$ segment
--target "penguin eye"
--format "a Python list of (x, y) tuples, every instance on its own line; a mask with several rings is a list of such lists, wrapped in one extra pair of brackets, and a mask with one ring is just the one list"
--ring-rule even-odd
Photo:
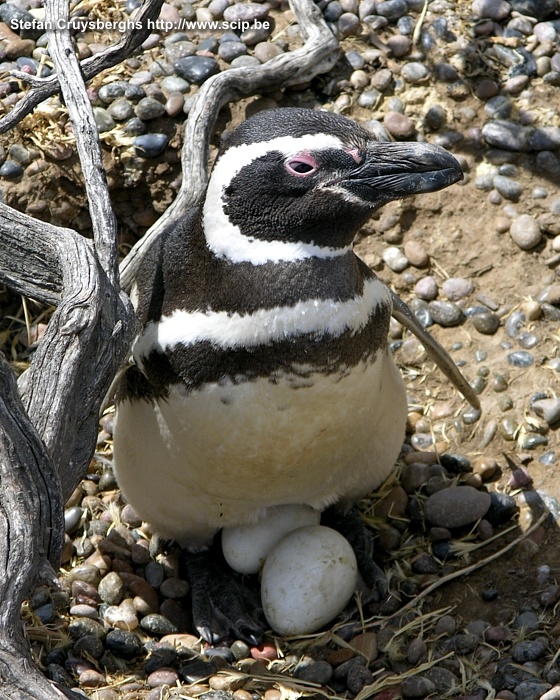
[(314, 173), (318, 167), (316, 160), (311, 156), (307, 154), (299, 154), (292, 158), (285, 163), (285, 166), (290, 174), (300, 177), (305, 177)]

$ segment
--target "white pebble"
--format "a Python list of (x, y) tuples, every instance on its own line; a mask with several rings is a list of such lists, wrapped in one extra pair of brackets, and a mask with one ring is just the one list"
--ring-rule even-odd
[(383, 260), (389, 267), (389, 268), (395, 272), (401, 272), (407, 268), (409, 264), (408, 260), (399, 248), (394, 246), (390, 246), (383, 251), (382, 256)]
[(517, 246), (523, 250), (530, 250), (540, 243), (542, 236), (541, 230), (537, 221), (531, 216), (527, 214), (523, 214), (513, 221), (510, 228), (510, 236)]

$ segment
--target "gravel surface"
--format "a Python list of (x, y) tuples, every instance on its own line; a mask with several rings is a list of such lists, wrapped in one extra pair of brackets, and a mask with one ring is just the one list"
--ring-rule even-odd
[[(382, 138), (427, 140), (452, 150), (465, 169), (464, 183), (442, 192), (387, 205), (362, 231), (356, 248), (369, 265), (409, 303), (420, 322), (442, 342), (481, 398), (482, 412), (469, 409), (429, 361), (420, 343), (394, 321), (390, 340), (409, 392), (408, 433), (399, 464), (388, 484), (361, 504), (364, 519), (378, 531), (377, 551), (389, 572), (391, 595), (384, 603), (351, 610), (328, 631), (299, 640), (269, 635), (259, 649), (231, 639), (211, 649), (193, 634), (187, 582), (181, 578), (177, 547), (163, 547), (120, 496), (111, 468), (112, 412), (102, 417), (97, 454), (86, 478), (67, 503), (65, 552), (59, 591), (38, 588), (22, 610), (37, 659), (49, 677), (97, 700), (204, 696), (208, 700), (281, 700), (291, 694), (386, 699), (435, 697), (515, 700), (560, 699), (560, 665), (555, 654), (560, 631), (559, 487), (554, 473), (559, 459), (560, 377), (560, 8), (557, 0), (432, 0), (425, 9), (423, 0), (322, 0), (318, 4), (341, 43), (341, 59), (331, 73), (292, 90), (258, 96), (224, 109), (218, 121), (218, 133), (258, 110), (288, 105), (322, 108), (352, 117)], [(146, 40), (143, 51), (89, 85), (120, 231), (123, 254), (170, 204), (180, 184), (181, 126), (200, 83), (221, 70), (262, 63), (303, 44), (291, 10), (278, 0), (262, 3), (172, 2), (163, 6), (160, 27)], [(64, 108), (53, 98), (2, 139), (0, 147), (0, 199), (40, 219), (89, 233), (91, 226)], [(8, 75), (12, 69), (47, 77), (50, 71), (41, 0), (18, 0), (0, 5), (0, 116), (19, 100), (24, 84)], [(30, 302), (32, 322), (27, 332), (20, 300), (0, 286), (0, 338), (16, 369), (24, 368), (43, 332), (49, 314)], [(140, 2), (120, 4), (99, 0), (79, 12), (81, 19), (127, 21)], [(119, 32), (86, 30), (75, 34), (81, 59), (99, 52)], [(185, 21), (249, 21), (243, 33), (188, 29)], [(452, 575), (504, 549), (529, 531), (510, 551), (468, 574)]]

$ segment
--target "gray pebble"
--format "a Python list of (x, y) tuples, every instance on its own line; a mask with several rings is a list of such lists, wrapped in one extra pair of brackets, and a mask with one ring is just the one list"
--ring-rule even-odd
[(472, 321), (473, 325), (477, 331), (485, 335), (492, 335), (496, 333), (500, 325), (500, 317), (491, 312), (484, 312), (484, 313), (473, 316)]
[(470, 524), (483, 517), (490, 507), (491, 501), (489, 494), (475, 489), (470, 486), (459, 486), (439, 491), (428, 498), (424, 506), (424, 513), (427, 520), (432, 524), (440, 527), (453, 528)]
[(20, 144), (16, 143), (10, 146), (8, 150), (8, 154), (11, 159), (23, 165), (29, 164), (31, 160), (31, 156), (29, 150)]
[(141, 120), (136, 117), (133, 117), (121, 126), (123, 133), (124, 133), (130, 136), (137, 136), (145, 134), (147, 129), (145, 123)]
[(401, 685), (401, 691), (404, 698), (423, 698), (435, 692), (435, 686), (433, 682), (420, 676), (411, 676), (404, 679)]
[(505, 325), (505, 329), (507, 334), (510, 338), (517, 338), (521, 330), (525, 326), (526, 318), (524, 313), (520, 311), (513, 311), (510, 315), (506, 321)]
[(407, 662), (413, 666), (417, 665), (427, 653), (427, 646), (423, 639), (418, 637), (411, 641), (408, 647), (406, 652), (406, 656)]
[(377, 4), (377, 12), (380, 16), (384, 17), (390, 21), (396, 21), (403, 16), (407, 14), (408, 10), (408, 6), (405, 0), (386, 0)]
[(338, 20), (344, 12), (344, 10), (341, 4), (338, 0), (332, 0), (325, 8), (323, 13), (326, 21), (334, 23), (338, 21)]
[(253, 46), (258, 43), (267, 40), (272, 30), (272, 22), (264, 23), (264, 21), (262, 26), (248, 29), (241, 34), (240, 38), (247, 46)]
[(168, 93), (175, 92), (187, 93), (190, 89), (190, 85), (189, 82), (177, 76), (167, 76), (162, 80), (161, 87), (163, 91)]
[[(527, 128), (512, 122), (502, 120), (490, 121), (482, 127), (482, 136), (489, 145), (502, 149), (510, 151), (526, 152), (530, 150), (529, 140), (530, 132)], [(486, 107), (490, 104), (487, 102)]]
[(253, 56), (246, 55), (248, 56), (240, 56), (236, 58), (231, 61), (231, 68), (246, 67), (255, 67), (261, 65), (258, 59)]
[(127, 98), (120, 98), (111, 103), (107, 109), (107, 111), (115, 121), (125, 121), (134, 116), (134, 109), (132, 104)]
[(282, 49), (278, 45), (273, 43), (269, 41), (258, 43), (254, 48), (254, 55), (261, 63), (265, 63), (275, 57), (283, 53)]
[(541, 127), (535, 130), (531, 135), (529, 142), (530, 145), (533, 150), (542, 151), (555, 150), (560, 148), (560, 127)]
[(359, 106), (369, 109), (373, 109), (380, 101), (383, 95), (377, 90), (369, 90), (364, 92), (359, 96), (358, 101)]
[(365, 686), (370, 685), (373, 681), (373, 674), (368, 668), (357, 665), (350, 668), (346, 678), (346, 684), (350, 692), (356, 695), (362, 691)]
[(144, 158), (149, 158), (156, 157), (162, 153), (167, 145), (168, 141), (168, 137), (164, 134), (156, 133), (152, 133), (148, 134), (144, 134), (136, 137), (133, 144), (136, 154)]
[(473, 15), (476, 19), (486, 18), (498, 21), (504, 20), (511, 13), (511, 5), (503, 0), (473, 0), (471, 7)]
[(523, 191), (523, 186), (520, 182), (508, 177), (500, 175), (496, 175), (493, 180), (493, 184), (497, 191), (505, 198), (512, 201), (516, 201)]
[(457, 301), (467, 296), (473, 292), (474, 286), (469, 280), (462, 278), (449, 278), (444, 281), (442, 285), (442, 290), (449, 300), (453, 301)]
[(24, 170), (21, 164), (13, 160), (7, 159), (0, 167), (0, 177), (7, 179), (14, 179), (20, 177), (23, 173)]
[(106, 632), (102, 624), (94, 620), (85, 617), (83, 618), (79, 618), (71, 621), (67, 629), (68, 633), (72, 639), (78, 639), (87, 635), (92, 635), (103, 641), (106, 636)]
[(173, 64), (183, 58), (192, 56), (196, 53), (197, 47), (193, 42), (186, 40), (178, 41), (168, 44), (164, 50), (165, 57), (168, 61)]
[(538, 221), (528, 214), (523, 214), (513, 221), (510, 228), (510, 236), (517, 246), (523, 250), (530, 250), (540, 243), (542, 236), (541, 230)]
[(230, 64), (235, 58), (246, 55), (248, 50), (246, 45), (240, 41), (229, 41), (220, 44), (218, 51), (219, 57)]
[(71, 534), (77, 529), (81, 522), (84, 513), (84, 509), (80, 507), (76, 506), (65, 510), (64, 516), (65, 526), (65, 532)]
[(364, 68), (365, 64), (365, 60), (361, 54), (354, 50), (350, 50), (345, 53), (345, 57), (351, 67), (355, 70), (360, 70)]
[(169, 634), (177, 633), (177, 629), (167, 618), (162, 615), (156, 613), (147, 615), (141, 620), (140, 624), (143, 629), (149, 632), (163, 636)]
[(55, 618), (55, 606), (50, 602), (34, 609), (34, 614), (38, 617), (42, 624), (48, 624), (53, 622)]
[(422, 675), (434, 684), (437, 693), (446, 694), (455, 688), (460, 687), (461, 682), (458, 676), (445, 668), (437, 666), (433, 666)]
[(552, 687), (549, 683), (542, 683), (535, 680), (533, 681), (523, 681), (515, 686), (515, 696), (516, 700), (546, 700), (547, 691)]
[(532, 405), (533, 410), (541, 417), (545, 420), (550, 427), (556, 427), (559, 422), (560, 424), (560, 398), (545, 398), (533, 402)]
[(107, 649), (117, 657), (127, 660), (131, 660), (142, 655), (143, 651), (143, 647), (141, 641), (137, 635), (126, 630), (118, 629), (108, 632), (105, 642)]
[(78, 656), (89, 656), (97, 660), (101, 659), (105, 650), (105, 648), (102, 640), (93, 635), (87, 635), (82, 637), (76, 641), (73, 647), (73, 652)]
[(435, 105), (431, 105), (426, 113), (425, 117), (425, 121), (428, 126), (433, 130), (437, 130), (444, 126), (446, 122), (447, 118), (445, 109), (441, 105), (437, 104)]
[(452, 327), (460, 324), (464, 321), (465, 317), (463, 312), (455, 303), (447, 301), (440, 301), (436, 300), (429, 303), (429, 310), (434, 322), (443, 327)]
[(103, 602), (112, 605), (118, 605), (122, 600), (124, 596), (126, 588), (118, 573), (114, 572), (110, 572), (99, 582), (98, 591)]
[(242, 3), (234, 4), (226, 8), (223, 13), (223, 16), (226, 21), (231, 22), (245, 21), (252, 22), (265, 19), (268, 15), (269, 10), (267, 5), (254, 2), (246, 2)]
[(294, 676), (300, 679), (310, 682), (317, 683), (320, 685), (327, 685), (331, 680), (333, 673), (332, 665), (325, 661), (322, 660), (310, 663), (295, 669)]
[(178, 60), (174, 65), (174, 69), (176, 74), (192, 83), (200, 85), (211, 76), (217, 74), (220, 70), (219, 66), (215, 59), (203, 56), (188, 56)]
[(534, 358), (529, 352), (525, 351), (514, 351), (507, 356), (508, 363), (514, 366), (524, 368), (528, 367), (534, 364)]
[(542, 656), (547, 651), (547, 644), (541, 640), (525, 640), (512, 645), (511, 652), (513, 659), (519, 663), (524, 663), (535, 660)]
[(456, 630), (456, 621), (454, 617), (449, 615), (446, 615), (439, 618), (436, 623), (434, 630), (435, 635), (438, 636), (443, 634), (448, 635), (453, 635)]
[(438, 296), (438, 286), (435, 278), (430, 275), (419, 280), (414, 287), (414, 292), (418, 298), (428, 301), (432, 301)]
[(189, 592), (190, 588), (188, 583), (180, 578), (172, 577), (164, 580), (160, 586), (160, 593), (165, 597), (171, 599), (179, 599), (185, 597)]
[(417, 62), (411, 62), (404, 65), (401, 71), (402, 77), (408, 82), (414, 85), (426, 80), (430, 73), (428, 68), (423, 63)]
[(144, 121), (155, 119), (165, 114), (165, 108), (163, 104), (157, 100), (151, 97), (145, 97), (139, 101), (135, 108), (136, 116)]
[(93, 112), (95, 121), (98, 129), (100, 133), (112, 130), (116, 125), (114, 120), (107, 110), (103, 108), (99, 107), (93, 107)]
[(342, 37), (347, 37), (359, 34), (361, 30), (361, 21), (356, 15), (345, 11), (338, 20), (338, 28)]

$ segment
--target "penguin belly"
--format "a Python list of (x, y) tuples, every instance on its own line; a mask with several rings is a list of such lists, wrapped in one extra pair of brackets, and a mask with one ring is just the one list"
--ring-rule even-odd
[(115, 472), (125, 498), (159, 534), (192, 546), (206, 544), (220, 528), (256, 522), (272, 506), (284, 504), (306, 504), (320, 510), (344, 498), (355, 500), (377, 486), (389, 475), (402, 445), (406, 418), (406, 396), (403, 380), (386, 348), (373, 361), (363, 362), (340, 373), (301, 372), (238, 382), (209, 383), (194, 391), (187, 391), (183, 384), (172, 386), (166, 399), (124, 401), (118, 406), (114, 445)]

